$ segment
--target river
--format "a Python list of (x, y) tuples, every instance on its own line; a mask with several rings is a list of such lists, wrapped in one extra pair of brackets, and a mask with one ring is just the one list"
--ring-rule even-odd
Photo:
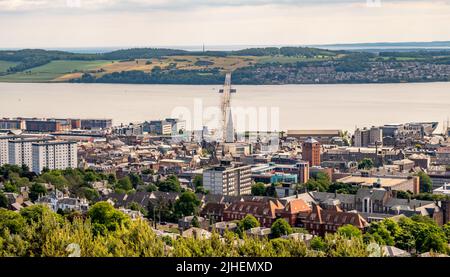
[[(356, 127), (419, 121), (438, 121), (440, 125), (437, 131), (442, 131), (442, 122), (450, 117), (450, 83), (414, 83), (410, 84), (366, 84), (344, 85), (294, 85), (272, 86), (235, 86), (238, 92), (232, 95), (231, 106), (247, 108), (278, 108), (279, 130), (296, 129), (341, 129), (353, 131)], [(115, 124), (165, 118), (170, 116), (176, 107), (194, 112), (193, 107), (199, 102), (204, 109), (210, 106), (218, 106), (220, 102), (219, 86), (157, 85), (87, 84), (53, 83), (0, 83), (0, 117), (57, 117), (86, 118), (112, 118)]]

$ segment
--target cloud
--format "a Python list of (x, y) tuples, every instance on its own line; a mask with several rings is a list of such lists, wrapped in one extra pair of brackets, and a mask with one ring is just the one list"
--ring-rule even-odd
[(81, 11), (136, 11), (163, 10), (186, 10), (198, 8), (211, 8), (230, 7), (253, 6), (266, 6), (270, 5), (274, 6), (331, 5), (358, 4), (365, 5), (369, 2), (379, 1), (383, 4), (417, 2), (437, 2), (450, 4), (450, 0), (0, 0), (0, 12), (23, 12), (44, 11), (48, 12)]

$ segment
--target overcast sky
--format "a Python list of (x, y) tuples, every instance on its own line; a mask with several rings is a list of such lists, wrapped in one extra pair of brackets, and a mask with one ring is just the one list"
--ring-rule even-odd
[(184, 45), (268, 45), (285, 44), (296, 45), (361, 42), (439, 41), (450, 40), (450, 0), (127, 0), (0, 0), (0, 48), (67, 47), (94, 47)]

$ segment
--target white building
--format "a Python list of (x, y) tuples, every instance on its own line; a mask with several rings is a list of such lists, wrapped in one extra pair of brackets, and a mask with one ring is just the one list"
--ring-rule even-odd
[(77, 146), (76, 142), (58, 141), (48, 141), (46, 142), (38, 142), (32, 144), (32, 171), (38, 174), (45, 168), (51, 169), (56, 169), (77, 168)]
[(450, 195), (450, 184), (446, 184), (448, 183), (444, 184), (442, 187), (436, 188), (438, 189), (433, 190), (433, 194), (437, 194)]
[(8, 139), (8, 154), (7, 152), (8, 158), (8, 163), (12, 165), (16, 165), (20, 166), (24, 165), (28, 166), (31, 171), (33, 165), (32, 150), (32, 144), (35, 143), (43, 142), (51, 140), (51, 138), (45, 138), (43, 137), (39, 138), (35, 138), (16, 137)]
[(225, 195), (232, 196), (247, 195), (251, 193), (251, 166), (237, 166), (235, 167), (217, 166), (203, 171), (203, 182), (204, 188), (212, 194)]
[(8, 163), (9, 161), (9, 157), (8, 152), (9, 154), (8, 147), (8, 141), (13, 137), (9, 136), (0, 136), (0, 166)]

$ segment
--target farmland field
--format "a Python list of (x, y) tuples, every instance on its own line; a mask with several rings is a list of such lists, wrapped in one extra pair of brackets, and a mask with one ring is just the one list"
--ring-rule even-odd
[(4, 61), (0, 61), (0, 73), (3, 73), (7, 71), (7, 69), (11, 67), (11, 66), (15, 66), (17, 64), (16, 62)]
[(72, 74), (78, 72), (85, 72), (96, 71), (105, 65), (113, 62), (111, 61), (96, 60), (94, 61), (74, 61), (63, 60), (59, 61), (53, 61), (47, 64), (22, 72), (0, 76), (0, 81), (13, 82), (41, 82), (58, 81), (57, 79), (62, 76), (68, 74)]

